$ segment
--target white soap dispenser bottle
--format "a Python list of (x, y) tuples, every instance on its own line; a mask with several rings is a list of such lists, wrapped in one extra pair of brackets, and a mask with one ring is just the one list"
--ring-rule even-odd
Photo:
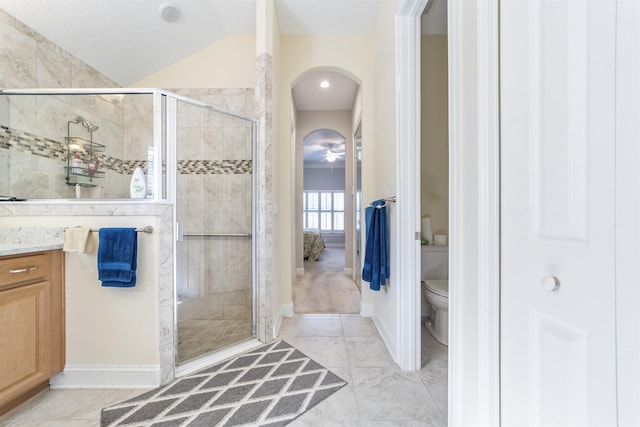
[(131, 198), (146, 198), (146, 181), (144, 173), (141, 167), (137, 166), (135, 169), (131, 178), (130, 187), (130, 194)]

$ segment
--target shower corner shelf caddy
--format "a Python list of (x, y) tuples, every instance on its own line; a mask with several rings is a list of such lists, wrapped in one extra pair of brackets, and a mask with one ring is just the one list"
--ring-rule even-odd
[[(68, 134), (65, 138), (67, 150), (67, 166), (64, 167), (65, 171), (66, 183), (69, 185), (78, 185), (86, 187), (94, 187), (98, 185), (92, 181), (95, 178), (105, 178), (105, 172), (100, 170), (92, 170), (87, 167), (88, 161), (95, 159), (94, 153), (105, 152), (105, 145), (94, 142), (92, 136), (94, 130), (87, 129), (91, 136), (90, 140), (83, 138), (74, 136), (70, 136), (69, 124), (78, 124), (74, 121), (68, 122)], [(85, 166), (72, 166), (72, 160), (76, 155), (80, 155)], [(83, 124), (88, 123), (79, 116), (77, 120)]]

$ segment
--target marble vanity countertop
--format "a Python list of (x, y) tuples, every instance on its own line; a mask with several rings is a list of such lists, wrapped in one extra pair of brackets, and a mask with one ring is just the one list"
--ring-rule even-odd
[(59, 249), (63, 248), (64, 238), (64, 232), (62, 228), (47, 228), (25, 227), (23, 228), (0, 228), (0, 256), (4, 256), (34, 252)]

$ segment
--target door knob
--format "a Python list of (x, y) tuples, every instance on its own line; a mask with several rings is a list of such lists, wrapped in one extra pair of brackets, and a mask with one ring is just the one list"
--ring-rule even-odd
[(549, 275), (545, 276), (542, 277), (541, 284), (543, 289), (550, 292), (554, 291), (559, 288), (560, 283), (559, 281), (556, 277)]

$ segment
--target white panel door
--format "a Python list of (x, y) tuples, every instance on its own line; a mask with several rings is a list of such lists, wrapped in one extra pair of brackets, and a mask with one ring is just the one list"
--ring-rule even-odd
[(500, 5), (501, 127), (501, 417), (503, 426), (607, 426), (616, 424), (615, 275), (615, 70), (616, 3), (608, 0), (548, 0), (538, 1), (504, 0)]

